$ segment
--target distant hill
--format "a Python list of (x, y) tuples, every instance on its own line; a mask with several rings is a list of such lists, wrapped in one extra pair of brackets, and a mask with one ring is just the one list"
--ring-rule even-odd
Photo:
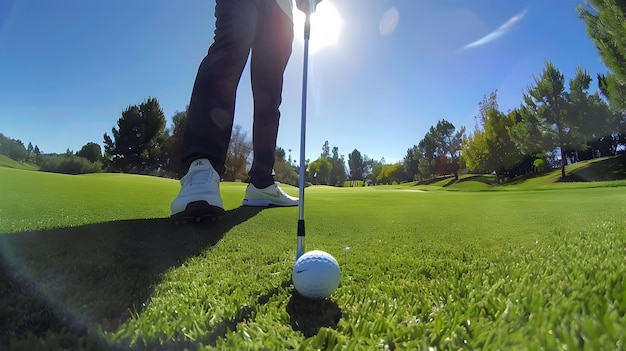
[(448, 189), (469, 190), (482, 190), (487, 189), (493, 186), (504, 187), (511, 185), (526, 187), (532, 187), (564, 182), (588, 182), (603, 181), (626, 180), (626, 154), (622, 154), (617, 156), (600, 158), (579, 162), (566, 166), (566, 177), (561, 180), (561, 174), (559, 169), (557, 169), (537, 174), (531, 174), (515, 178), (501, 185), (495, 185), (495, 176), (487, 174), (469, 174), (460, 176), (458, 181), (451, 176), (445, 176), (418, 183), (418, 186), (440, 187)]
[(23, 163), (12, 160), (12, 159), (5, 155), (0, 154), (0, 167), (4, 167), (11, 168), (27, 170), (38, 170), (39, 168), (38, 166), (27, 162)]

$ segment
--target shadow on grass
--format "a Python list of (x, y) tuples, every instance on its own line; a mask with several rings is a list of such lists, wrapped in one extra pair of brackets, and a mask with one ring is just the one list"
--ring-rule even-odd
[(571, 172), (569, 176), (573, 179), (572, 181), (586, 182), (591, 181), (609, 181), (626, 179), (626, 153), (618, 156), (609, 158), (603, 160), (590, 163), (588, 166)]
[(495, 176), (487, 175), (473, 175), (459, 180), (459, 183), (463, 182), (472, 181), (478, 182), (482, 183), (486, 185), (493, 185), (495, 181)]
[(186, 350), (197, 349), (198, 344), (216, 346), (217, 340), (225, 337), (228, 332), (232, 332), (236, 330), (239, 323), (249, 321), (254, 319), (256, 315), (258, 307), (264, 305), (274, 296), (279, 294), (282, 289), (287, 289), (292, 283), (290, 279), (281, 283), (280, 287), (276, 287), (263, 294), (259, 294), (255, 304), (251, 305), (246, 305), (242, 307), (236, 312), (234, 317), (220, 322), (214, 326), (211, 332), (202, 338), (194, 340), (176, 340), (163, 344), (156, 342), (139, 342), (138, 350)]
[[(263, 294), (259, 294), (254, 304), (241, 307), (232, 318), (222, 321), (215, 325), (210, 333), (200, 339), (192, 340), (177, 340), (162, 344), (158, 342), (138, 342), (138, 350), (171, 350), (196, 349), (198, 344), (216, 346), (217, 340), (225, 337), (228, 333), (236, 330), (239, 323), (251, 321), (256, 317), (258, 308), (268, 303), (271, 298), (281, 293), (281, 290), (289, 288), (292, 284), (291, 279), (285, 281), (280, 285)], [(335, 328), (342, 316), (342, 311), (336, 303), (328, 299), (318, 300), (310, 300), (305, 298), (292, 288), (292, 296), (286, 307), (286, 311), (290, 316), (290, 324), (293, 330), (301, 332), (306, 337), (311, 337), (316, 335), (322, 327)]]
[(424, 180), (422, 181), (417, 182), (416, 185), (430, 185), (450, 178), (454, 178), (454, 176), (450, 175), (446, 176), (442, 176)]
[(179, 266), (189, 258), (200, 254), (214, 245), (233, 227), (251, 218), (260, 212), (263, 208), (242, 207), (226, 212), (220, 221), (175, 226), (168, 218), (117, 221), (82, 226), (21, 233), (0, 234), (0, 333), (0, 348), (14, 339), (69, 331), (77, 337), (87, 335), (87, 325), (97, 323), (105, 330), (113, 330), (130, 317), (129, 311), (141, 312), (155, 285), (159, 283), (164, 272), (173, 267)]
[(587, 182), (589, 181), (575, 173), (566, 174), (566, 176), (564, 177), (560, 177), (554, 181), (556, 182), (554, 183), (564, 183), (583, 182)]
[(335, 329), (342, 316), (342, 312), (338, 305), (330, 299), (316, 300), (311, 300), (307, 299), (301, 295), (294, 289), (291, 298), (286, 307), (286, 311), (290, 316), (290, 325), (294, 331), (300, 331), (306, 337), (311, 337), (316, 335), (322, 327)]

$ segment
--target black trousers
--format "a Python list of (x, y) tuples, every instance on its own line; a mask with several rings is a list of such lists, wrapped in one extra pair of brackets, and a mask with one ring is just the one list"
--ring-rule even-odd
[(290, 18), (284, 13), (275, 0), (216, 0), (215, 14), (216, 22), (214, 41), (200, 65), (193, 88), (188, 111), (188, 118), (183, 137), (183, 162), (187, 164), (198, 158), (207, 158), (220, 176), (224, 174), (225, 169), (224, 165), (233, 126), (236, 92), (238, 84), (250, 53), (251, 84), (254, 101), (254, 118), (252, 135), (253, 143), (253, 161), (249, 174), (251, 183), (262, 189), (274, 183), (272, 174), (280, 115), (279, 108), (281, 101), (284, 71), (292, 51), (293, 33), (293, 24)]

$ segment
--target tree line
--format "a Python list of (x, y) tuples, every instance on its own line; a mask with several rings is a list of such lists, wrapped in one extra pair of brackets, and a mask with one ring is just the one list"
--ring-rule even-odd
[[(328, 141), (323, 144), (320, 156), (314, 160), (307, 159), (305, 176), (308, 183), (338, 186), (361, 184), (387, 184), (426, 180), (436, 176), (452, 174), (457, 178), (460, 171), (482, 173), (495, 173), (498, 181), (528, 173), (556, 167), (560, 164), (563, 177), (565, 164), (597, 157), (613, 155), (626, 145), (626, 114), (611, 105), (611, 96), (604, 87), (605, 77), (598, 75), (599, 93), (588, 94), (592, 78), (579, 66), (575, 75), (569, 82), (569, 90), (565, 89), (564, 76), (551, 62), (547, 62), (544, 70), (524, 95), (521, 106), (506, 113), (499, 110), (496, 90), (478, 103), (479, 113), (474, 131), (467, 136), (465, 127), (457, 128), (444, 118), (432, 126), (420, 141), (408, 150), (403, 160), (389, 165), (383, 159), (375, 160), (355, 149), (345, 158), (336, 146), (331, 148)], [(185, 174), (187, 168), (180, 162), (182, 134), (187, 120), (187, 111), (175, 112), (170, 128), (166, 128), (165, 116), (156, 98), (149, 98), (140, 104), (127, 107), (109, 133), (103, 135), (104, 150), (95, 142), (86, 143), (78, 152), (67, 151), (60, 155), (46, 155), (30, 143), (26, 148), (22, 141), (10, 139), (0, 133), (0, 152), (16, 160), (38, 164), (41, 170), (74, 174), (105, 171), (157, 175), (177, 178)], [(253, 150), (251, 138), (241, 125), (235, 125), (232, 131), (223, 179), (227, 181), (246, 180)], [(298, 185), (299, 166), (283, 148), (277, 147), (274, 171), (277, 182)]]
[[(534, 83), (524, 92), (520, 106), (506, 112), (500, 111), (495, 91), (478, 103), (479, 111), (474, 128), (467, 136), (465, 126), (458, 128), (444, 118), (432, 126), (419, 142), (408, 149), (403, 161), (387, 164), (384, 159), (373, 160), (355, 148), (345, 159), (337, 147), (330, 148), (328, 140), (324, 143), (320, 156), (314, 160), (306, 159), (306, 181), (312, 184), (342, 185), (347, 181), (351, 184), (383, 184), (424, 180), (441, 175), (454, 175), (457, 179), (460, 172), (495, 173), (498, 181), (551, 168), (561, 168), (561, 176), (565, 178), (565, 165), (596, 157), (614, 155), (626, 147), (626, 51), (625, 8), (620, 0), (592, 0), (577, 8), (580, 17), (587, 25), (588, 32), (609, 72), (597, 75), (595, 83), (599, 92), (589, 93), (593, 79), (583, 67), (577, 67), (572, 78), (566, 83), (564, 76), (549, 60), (540, 75), (534, 77)], [(166, 119), (156, 98), (151, 97), (139, 104), (127, 106), (110, 133), (103, 134), (103, 148), (95, 142), (86, 143), (78, 152), (67, 151), (61, 155), (46, 155), (37, 147), (0, 135), (0, 152), (18, 161), (36, 163), (43, 170), (75, 174), (100, 171), (136, 173), (173, 177), (180, 177), (187, 171), (180, 161), (182, 136), (187, 116), (185, 111), (175, 113), (170, 127), (166, 128)], [(227, 156), (224, 180), (246, 180), (252, 153), (251, 137), (240, 125), (234, 125)], [(278, 181), (297, 185), (299, 166), (284, 149), (276, 149), (275, 176)]]

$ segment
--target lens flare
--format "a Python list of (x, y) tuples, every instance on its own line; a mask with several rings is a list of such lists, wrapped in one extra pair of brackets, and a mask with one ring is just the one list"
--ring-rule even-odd
[[(309, 45), (309, 50), (312, 55), (325, 47), (331, 46), (335, 46), (338, 42), (342, 26), (342, 21), (338, 12), (331, 2), (327, 1), (322, 1), (317, 7), (315, 12), (311, 16), (311, 29)], [(298, 41), (303, 41), (305, 15), (301, 11), (294, 9), (294, 35)]]
[(379, 32), (384, 36), (392, 34), (395, 30), (399, 22), (400, 15), (398, 10), (394, 6), (384, 13), (379, 23)]

